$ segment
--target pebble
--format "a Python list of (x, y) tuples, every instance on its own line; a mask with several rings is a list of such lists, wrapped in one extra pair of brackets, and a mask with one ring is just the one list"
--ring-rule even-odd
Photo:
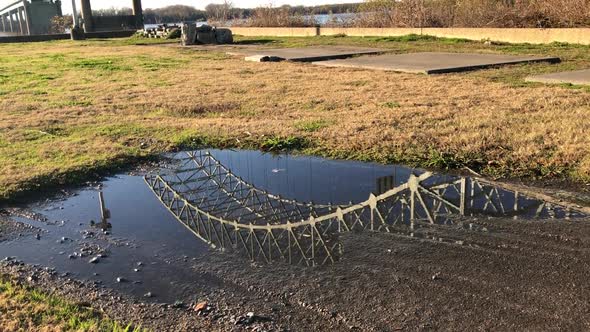
[(184, 307), (184, 302), (179, 300), (177, 300), (177, 302), (176, 300), (172, 306), (174, 308), (180, 308)]
[(88, 263), (95, 264), (99, 263), (100, 260), (98, 256), (96, 257), (94, 257), (88, 261), (90, 262)]
[(35, 238), (37, 239), (35, 240), (40, 240), (41, 238), (40, 234), (36, 234)]
[(125, 278), (121, 277), (117, 277), (116, 279), (117, 283), (122, 283), (127, 281)]
[(144, 294), (144, 297), (148, 298), (152, 298), (153, 296), (154, 295), (150, 292), (148, 292)]

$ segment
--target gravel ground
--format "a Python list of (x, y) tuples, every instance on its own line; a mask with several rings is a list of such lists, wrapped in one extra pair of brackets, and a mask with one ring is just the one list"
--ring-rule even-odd
[(32, 226), (22, 223), (13, 221), (9, 219), (7, 215), (5, 215), (0, 212), (0, 242), (12, 240), (16, 239), (23, 236), (27, 236), (40, 231), (40, 230)]

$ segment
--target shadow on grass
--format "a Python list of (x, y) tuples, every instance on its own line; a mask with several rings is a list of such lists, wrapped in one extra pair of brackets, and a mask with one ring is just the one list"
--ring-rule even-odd
[(273, 39), (247, 39), (249, 40), (244, 40), (234, 41), (234, 44), (239, 45), (260, 45), (276, 43), (277, 40)]

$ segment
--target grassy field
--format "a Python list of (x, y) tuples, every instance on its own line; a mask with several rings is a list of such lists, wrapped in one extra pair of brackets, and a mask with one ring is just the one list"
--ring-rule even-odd
[(139, 332), (144, 330), (129, 325), (122, 325), (106, 318), (101, 314), (92, 310), (69, 303), (57, 297), (40, 292), (34, 289), (18, 285), (5, 278), (0, 277), (0, 326), (3, 331), (88, 331), (123, 332)]
[(590, 89), (572, 86), (549, 86), (524, 82), (526, 75), (590, 67), (590, 47), (559, 44), (541, 46), (525, 45), (491, 45), (454, 39), (440, 39), (414, 36), (393, 38), (336, 37), (236, 39), (238, 43), (282, 47), (335, 44), (383, 47), (398, 52), (423, 51), (465, 51), (518, 54), (543, 54), (563, 57), (563, 63), (522, 65), (458, 74), (431, 76), (336, 68), (326, 68), (294, 63), (248, 63), (220, 52), (147, 43), (142, 40), (92, 40), (76, 43), (68, 41), (0, 45), (0, 200), (16, 198), (18, 194), (65, 183), (73, 183), (156, 156), (160, 152), (181, 147), (203, 146), (259, 148), (267, 150), (298, 149), (305, 153), (341, 158), (397, 163), (440, 169), (466, 166), (492, 177), (527, 177), (571, 180), (581, 183), (590, 181)]

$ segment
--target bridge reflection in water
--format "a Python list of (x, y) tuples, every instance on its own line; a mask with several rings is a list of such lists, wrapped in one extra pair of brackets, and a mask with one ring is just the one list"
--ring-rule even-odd
[(166, 207), (178, 220), (198, 237), (216, 249), (242, 251), (251, 259), (269, 262), (280, 260), (295, 264), (315, 265), (335, 262), (343, 254), (338, 234), (354, 231), (384, 232), (413, 235), (417, 229), (439, 225), (452, 225), (463, 216), (474, 216), (507, 217), (533, 219), (568, 219), (583, 216), (567, 207), (528, 197), (516, 191), (500, 188), (481, 179), (435, 175), (429, 172), (414, 171), (400, 184), (395, 177), (382, 177), (377, 180), (377, 189), (365, 200), (359, 203), (342, 205), (306, 203), (283, 197), (258, 188), (235, 174), (207, 151), (181, 152), (173, 156), (171, 165), (145, 177), (145, 181)]

